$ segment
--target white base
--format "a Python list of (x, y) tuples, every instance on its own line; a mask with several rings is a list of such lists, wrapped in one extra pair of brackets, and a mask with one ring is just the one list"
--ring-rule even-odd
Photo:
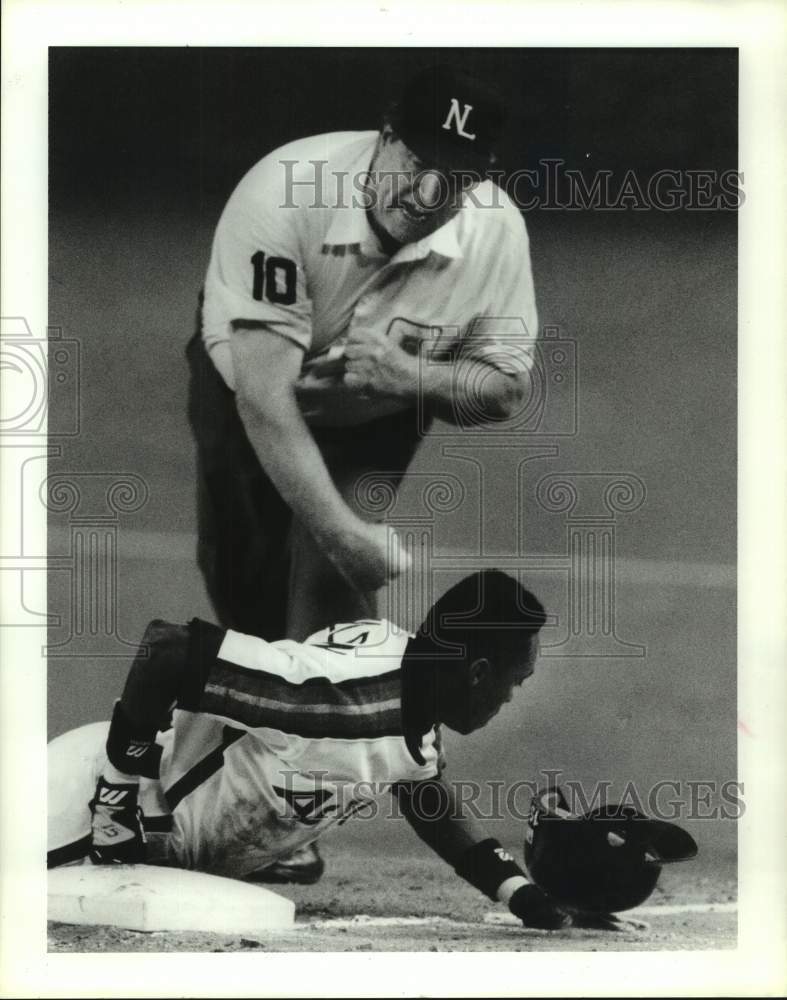
[(103, 924), (140, 931), (197, 931), (232, 934), (291, 928), (294, 922), (295, 906), (293, 902), (263, 887), (197, 872), (143, 865), (94, 866), (88, 864), (56, 868), (48, 872), (48, 920), (81, 925)]

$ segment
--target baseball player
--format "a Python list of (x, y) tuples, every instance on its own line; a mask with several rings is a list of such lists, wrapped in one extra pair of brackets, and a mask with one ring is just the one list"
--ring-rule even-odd
[[(436, 603), (415, 635), (402, 632), (383, 619), (331, 625), (301, 643), (289, 640), (270, 642), (195, 620), (185, 627), (154, 620), (149, 626), (109, 725), (93, 724), (50, 743), (50, 867), (90, 857), (97, 864), (143, 861), (185, 867), (242, 879), (255, 879), (271, 865), (381, 795), (394, 795), (416, 833), (464, 878), (490, 898), (505, 902), (527, 927), (562, 928), (569, 919), (539, 888), (529, 883), (513, 859), (464, 808), (442, 776), (445, 763), (440, 744), (440, 724), (467, 735), (487, 724), (534, 669), (544, 611), (537, 599), (512, 578), (495, 570), (467, 576)], [(160, 733), (173, 705), (174, 725)]]
[(327, 621), (376, 617), (375, 591), (409, 564), (394, 534), (372, 517), (357, 489), (360, 477), (372, 472), (396, 490), (432, 417), (474, 425), (511, 416), (527, 390), (537, 322), (527, 234), (520, 212), (486, 176), (495, 163), (495, 140), (504, 118), (501, 100), (478, 81), (446, 67), (423, 70), (411, 81), (379, 131), (331, 133), (300, 139), (268, 154), (247, 173), (231, 196), (218, 223), (205, 283), (201, 330), (188, 347), (191, 368), (190, 417), (199, 450), (199, 563), (221, 625), (263, 637), (304, 639)]

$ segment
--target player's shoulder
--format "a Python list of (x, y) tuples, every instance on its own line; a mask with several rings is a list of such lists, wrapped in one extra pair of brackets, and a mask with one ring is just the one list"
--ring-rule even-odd
[(495, 244), (502, 239), (507, 243), (522, 241), (527, 242), (527, 231), (523, 215), (516, 204), (504, 189), (488, 178), (469, 193), (462, 213), (467, 231), (485, 243)]
[(369, 618), (345, 622), (333, 623), (313, 634), (306, 640), (307, 644), (344, 652), (361, 649), (369, 651), (375, 650), (386, 651), (403, 650), (410, 637), (410, 633), (386, 619), (373, 619)]
[(277, 160), (293, 160), (308, 167), (313, 160), (323, 161), (330, 166), (334, 160), (352, 159), (356, 153), (367, 147), (371, 148), (376, 140), (379, 133), (375, 131), (347, 131), (324, 133), (295, 139), (276, 149), (264, 157), (262, 162), (272, 157)]
[(285, 204), (298, 204), (305, 199), (311, 206), (320, 196), (329, 193), (337, 177), (357, 169), (361, 171), (368, 168), (371, 154), (378, 135), (376, 131), (346, 131), (319, 134), (296, 139), (274, 149), (252, 166), (239, 183), (236, 193), (253, 197), (273, 190), (279, 192)]
[(333, 623), (310, 636), (303, 645), (305, 651), (320, 652), (320, 668), (335, 680), (353, 677), (371, 677), (399, 670), (406, 647), (411, 634), (385, 619), (362, 619), (349, 622)]

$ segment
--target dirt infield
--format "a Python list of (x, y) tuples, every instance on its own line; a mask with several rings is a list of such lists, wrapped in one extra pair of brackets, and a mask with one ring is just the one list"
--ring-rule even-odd
[(296, 902), (298, 918), (295, 931), (230, 936), (199, 933), (138, 932), (103, 926), (91, 927), (50, 923), (47, 948), (51, 952), (242, 952), (262, 950), (273, 952), (442, 951), (615, 951), (702, 950), (735, 948), (738, 922), (733, 906), (736, 898), (734, 865), (728, 864), (715, 873), (697, 865), (666, 869), (642, 917), (651, 925), (648, 931), (615, 933), (570, 929), (559, 932), (528, 931), (505, 921), (505, 911), (457, 880), (439, 859), (406, 856), (364, 857), (333, 843), (328, 857), (326, 874), (319, 884), (309, 887), (281, 886), (278, 890)]

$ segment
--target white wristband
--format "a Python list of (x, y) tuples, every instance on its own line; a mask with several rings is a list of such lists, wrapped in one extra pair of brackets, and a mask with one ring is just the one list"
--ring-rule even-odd
[(140, 780), (140, 775), (132, 775), (122, 772), (113, 766), (108, 760), (102, 772), (102, 776), (104, 780), (112, 784), (139, 784)]
[(498, 888), (496, 894), (499, 901), (507, 905), (511, 897), (517, 889), (524, 885), (530, 884), (524, 876), (518, 875), (512, 876), (504, 880)]

